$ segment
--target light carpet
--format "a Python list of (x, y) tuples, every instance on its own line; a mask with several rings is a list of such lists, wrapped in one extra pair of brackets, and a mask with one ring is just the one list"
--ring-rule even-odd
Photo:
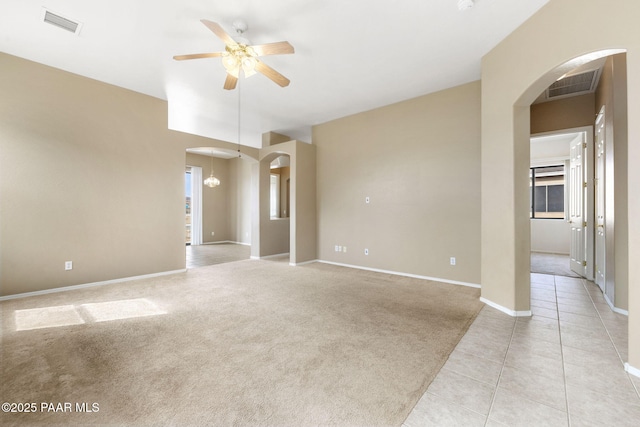
[(530, 271), (533, 273), (572, 277), (580, 277), (579, 275), (571, 270), (570, 263), (570, 259), (568, 255), (554, 254), (535, 252), (531, 252), (531, 264)]
[[(36, 403), (36, 413), (0, 413), (0, 425), (139, 425), (304, 426), (311, 425), (374, 426), (401, 425), (482, 307), (477, 289), (315, 263), (295, 268), (284, 263), (248, 260), (194, 269), (182, 274), (2, 302), (2, 383), (0, 387), (1, 402)], [(41, 403), (71, 403), (73, 411), (53, 412)], [(99, 411), (80, 412), (76, 409), (95, 408)]]

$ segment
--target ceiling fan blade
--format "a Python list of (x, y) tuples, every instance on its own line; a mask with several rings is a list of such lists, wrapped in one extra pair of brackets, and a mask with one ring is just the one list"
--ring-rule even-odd
[(285, 54), (294, 54), (294, 47), (287, 41), (280, 41), (282, 42), (268, 43), (269, 44), (256, 45), (250, 46), (255, 52), (258, 56), (272, 55)]
[(218, 24), (214, 22), (204, 19), (202, 19), (201, 22), (223, 41), (227, 45), (233, 45), (237, 44), (229, 34), (227, 34), (225, 30)]
[(183, 60), (206, 58), (221, 57), (223, 54), (223, 52), (215, 52), (211, 53), (202, 53), (196, 54), (178, 55), (174, 56), (173, 59), (178, 61)]
[(224, 85), (224, 89), (227, 90), (231, 90), (235, 89), (238, 79), (230, 74), (227, 74), (227, 76)]
[(272, 68), (260, 61), (257, 61), (255, 69), (282, 87), (289, 86), (290, 80), (285, 77), (281, 74)]

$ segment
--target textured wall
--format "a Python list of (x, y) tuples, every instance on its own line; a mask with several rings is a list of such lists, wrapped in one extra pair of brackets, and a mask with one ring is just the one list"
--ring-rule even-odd
[[(313, 128), (313, 140), (317, 148), (318, 228), (318, 258), (326, 261), (470, 283), (480, 283), (480, 83), (474, 82), (465, 85), (318, 125)], [(335, 252), (335, 245), (347, 246), (347, 252)], [(450, 266), (450, 257), (457, 257), (457, 266)], [(363, 254), (366, 247), (370, 255)]]

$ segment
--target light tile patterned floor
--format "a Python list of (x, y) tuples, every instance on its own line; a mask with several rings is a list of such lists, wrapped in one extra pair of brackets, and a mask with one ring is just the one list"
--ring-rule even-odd
[(627, 357), (627, 317), (611, 311), (597, 285), (583, 279), (532, 273), (531, 295), (532, 317), (515, 319), (486, 305), (404, 423), (406, 427), (431, 426), (445, 427), (450, 426), (640, 426), (640, 379), (626, 374), (623, 364)]
[(223, 263), (231, 262), (250, 258), (251, 247), (247, 245), (236, 244), (232, 243), (219, 243), (221, 244), (188, 245), (186, 247), (186, 267), (187, 269), (200, 267)]

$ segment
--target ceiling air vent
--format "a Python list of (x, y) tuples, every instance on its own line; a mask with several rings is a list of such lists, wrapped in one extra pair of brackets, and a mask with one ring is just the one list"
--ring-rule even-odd
[(50, 24), (68, 31), (73, 33), (77, 35), (79, 33), (81, 26), (80, 22), (74, 22), (74, 21), (59, 15), (51, 12), (45, 9), (44, 12), (44, 22)]
[(553, 83), (547, 90), (547, 99), (551, 99), (575, 95), (592, 92), (596, 89), (600, 73), (598, 69), (579, 74), (567, 76)]

